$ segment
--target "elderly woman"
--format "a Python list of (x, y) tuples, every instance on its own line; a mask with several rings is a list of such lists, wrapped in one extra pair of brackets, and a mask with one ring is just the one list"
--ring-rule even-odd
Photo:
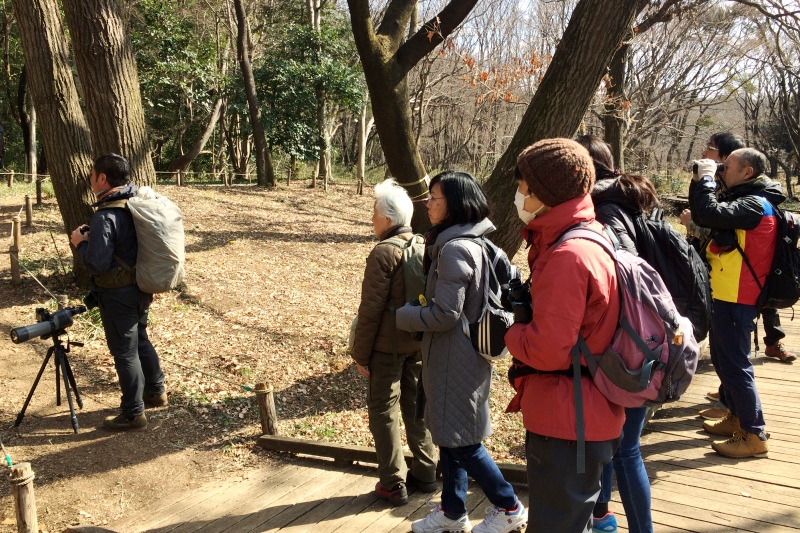
[[(411, 334), (396, 328), (394, 311), (405, 304), (405, 287), (402, 258), (402, 249), (414, 236), (409, 226), (413, 212), (413, 204), (404, 189), (391, 179), (376, 185), (372, 221), (375, 234), (381, 239), (367, 258), (352, 355), (360, 373), (369, 379), (368, 408), (370, 430), (373, 436), (377, 453), (379, 481), (375, 488), (376, 495), (396, 506), (408, 503), (407, 485), (427, 493), (436, 491), (436, 452), (423, 420), (415, 418), (417, 386), (422, 366), (419, 341), (413, 339)], [(400, 414), (404, 422), (408, 444), (413, 456), (411, 468), (407, 475), (401, 438)]]
[[(446, 171), (431, 179), (428, 215), (433, 226), (426, 236), (425, 268), (427, 273), (426, 306), (407, 305), (397, 311), (397, 324), (400, 329), (424, 332), (422, 343), (423, 364), (422, 377), (425, 400), (425, 421), (435, 444), (439, 446), (443, 479), (442, 502), (427, 517), (413, 522), (413, 533), (472, 531), (476, 533), (506, 533), (523, 528), (527, 521), (527, 512), (481, 442), (491, 434), (489, 399), (492, 365), (477, 353), (462, 327), (462, 316), (469, 323), (477, 322), (483, 306), (483, 248), (473, 240), (494, 231), (495, 227), (488, 218), (490, 211), (486, 198), (479, 185), (469, 173)], [(474, 479), (491, 503), (484, 521), (472, 528), (467, 513), (466, 503), (468, 476)]]

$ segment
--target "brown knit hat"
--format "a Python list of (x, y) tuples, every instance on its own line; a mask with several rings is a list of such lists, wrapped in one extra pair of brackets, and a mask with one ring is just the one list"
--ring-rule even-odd
[(590, 193), (595, 180), (594, 164), (591, 157), (585, 148), (573, 140), (564, 138), (543, 139), (528, 147), (518, 156), (517, 163), (519, 174), (527, 183), (530, 191), (548, 207), (553, 207), (566, 201)]

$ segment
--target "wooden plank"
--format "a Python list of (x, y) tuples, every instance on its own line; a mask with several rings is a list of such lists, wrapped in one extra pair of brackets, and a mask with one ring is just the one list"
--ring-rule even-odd
[[(286, 437), (267, 435), (263, 435), (257, 439), (257, 445), (269, 450), (321, 457), (328, 457), (338, 461), (351, 462), (359, 462), (377, 464), (377, 455), (373, 447), (358, 446)], [(524, 466), (515, 464), (497, 464), (506, 480), (513, 484), (523, 485), (527, 484), (527, 474)], [(409, 469), (413, 458), (410, 452), (405, 452), (405, 459)]]
[[(294, 522), (304, 520), (310, 511), (328, 499), (345, 480), (352, 477), (360, 478), (364, 467), (353, 465), (345, 469), (331, 468), (323, 470), (323, 475), (308, 482), (291, 491), (287, 492), (280, 498), (272, 502), (270, 509), (260, 511), (251, 515), (245, 520), (237, 524), (237, 531), (249, 530), (254, 531), (277, 531)], [(281, 505), (289, 505), (281, 510)], [(275, 508), (279, 512), (273, 512)]]
[(264, 495), (274, 491), (280, 491), (295, 479), (302, 479), (306, 483), (311, 482), (324, 473), (324, 471), (311, 465), (294, 465), (293, 468), (289, 468), (274, 476), (266, 476), (248, 487), (241, 487), (234, 491), (229, 491), (208, 502), (203, 511), (195, 515), (174, 529), (172, 533), (190, 533), (198, 531), (221, 531), (240, 516), (242, 504), (246, 502), (265, 502)]
[(358, 494), (358, 488), (362, 487), (371, 482), (375, 479), (375, 471), (371, 470), (359, 476), (355, 475), (348, 476), (348, 479), (340, 485), (336, 491), (300, 519), (296, 520), (285, 527), (280, 531), (283, 533), (300, 533), (308, 531), (312, 531), (316, 532), (318, 528), (318, 524), (325, 522), (339, 509), (352, 499)]

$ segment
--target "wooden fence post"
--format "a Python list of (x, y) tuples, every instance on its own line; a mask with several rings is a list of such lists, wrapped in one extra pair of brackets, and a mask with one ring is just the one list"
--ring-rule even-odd
[(15, 285), (21, 282), (20, 274), (19, 257), (18, 257), (20, 248), (21, 236), (21, 226), (20, 228), (21, 221), (19, 215), (14, 215), (12, 218), (13, 243), (11, 245), (9, 250), (11, 267), (12, 281)]
[(256, 385), (254, 392), (256, 393), (259, 410), (260, 420), (263, 434), (272, 435), (278, 435), (277, 414), (274, 402), (273, 388), (266, 383), (260, 383)]
[(41, 207), (42, 203), (42, 187), (43, 175), (37, 175), (36, 182), (36, 205)]
[(18, 533), (38, 533), (39, 531), (33, 482), (34, 476), (30, 463), (24, 462), (15, 465), (11, 467), (11, 478), (12, 490), (15, 503), (17, 526)]
[(10, 170), (7, 177), (8, 182), (8, 186), (9, 188), (12, 187), (14, 178), (14, 171), (12, 170)]
[(30, 195), (26, 193), (25, 197), (25, 201), (26, 223), (26, 227), (32, 227), (32, 204)]

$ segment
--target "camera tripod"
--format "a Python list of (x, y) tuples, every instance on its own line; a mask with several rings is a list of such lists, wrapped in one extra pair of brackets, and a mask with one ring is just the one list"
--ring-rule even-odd
[(74, 391), (76, 401), (81, 410), (83, 405), (67, 355), (71, 346), (82, 347), (84, 343), (68, 341), (64, 342), (58, 337), (65, 334), (66, 330), (62, 329), (52, 332), (53, 346), (49, 348), (36, 378), (21, 410), (17, 416), (14, 426), (18, 427), (21, 423), (29, 403), (51, 357), (55, 353), (55, 365), (56, 405), (61, 406), (60, 378), (63, 378), (64, 388), (69, 406), (73, 430), (77, 435), (79, 427), (73, 404), (72, 391)]

